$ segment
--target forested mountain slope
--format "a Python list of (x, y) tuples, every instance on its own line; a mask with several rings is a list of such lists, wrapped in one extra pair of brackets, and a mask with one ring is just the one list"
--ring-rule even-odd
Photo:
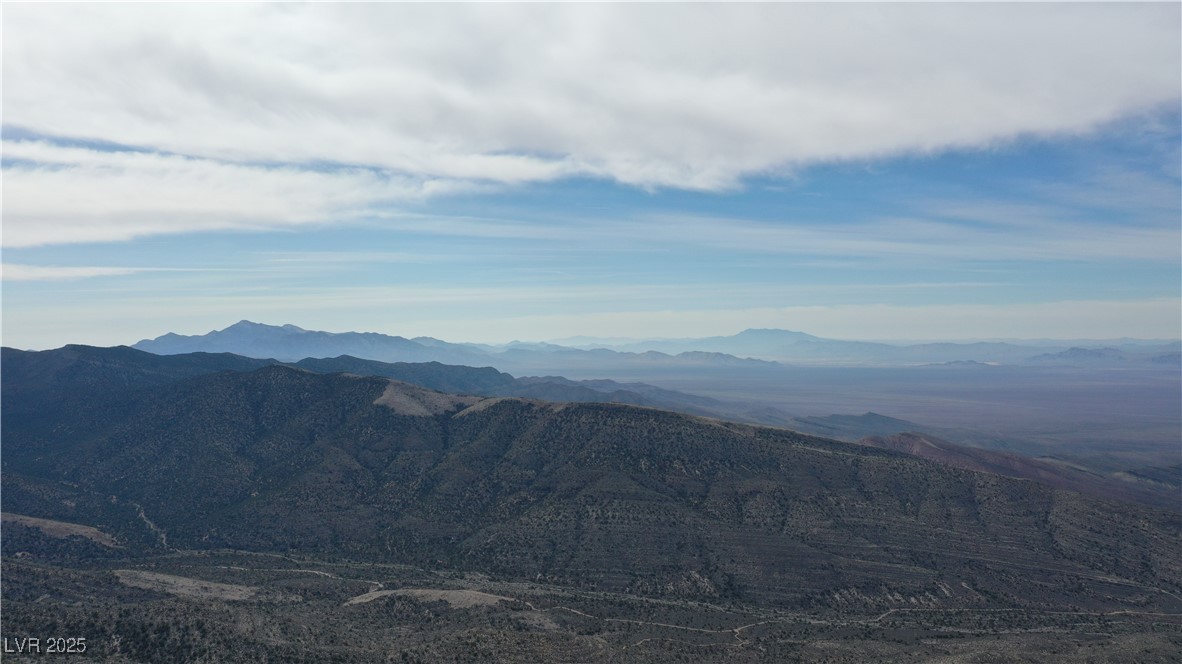
[(457, 397), (379, 378), (317, 374), (280, 365), (245, 372), (223, 372), (103, 397), (101, 409), (80, 408), (86, 389), (80, 384), (68, 408), (53, 400), (4, 418), (4, 511), (97, 526), (125, 541), (147, 547), (297, 552), (339, 558), (448, 567), (584, 587), (661, 596), (726, 598), (795, 607), (844, 603), (889, 606), (896, 596), (947, 606), (1046, 606), (1064, 603), (1121, 606), (1128, 602), (1172, 607), (1182, 579), (1177, 551), (1178, 514), (1089, 499), (1030, 482), (952, 468), (890, 452), (777, 430), (706, 420), (659, 410), (607, 404), (556, 404), (509, 398)]

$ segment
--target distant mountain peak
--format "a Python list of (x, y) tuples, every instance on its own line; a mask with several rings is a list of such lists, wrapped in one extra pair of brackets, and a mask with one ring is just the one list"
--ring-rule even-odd
[(815, 339), (819, 338), (803, 332), (774, 328), (748, 328), (734, 336), (741, 337), (785, 337)]
[(1055, 353), (1046, 353), (1030, 358), (1031, 361), (1039, 362), (1044, 361), (1075, 361), (1124, 360), (1124, 353), (1117, 349), (1109, 347), (1097, 348), (1086, 348), (1073, 346), (1067, 350)]
[(213, 330), (210, 334), (217, 334), (231, 332), (239, 332), (260, 333), (281, 331), (302, 333), (308, 331), (293, 324), (274, 325), (252, 321), (248, 319), (243, 319), (220, 330)]

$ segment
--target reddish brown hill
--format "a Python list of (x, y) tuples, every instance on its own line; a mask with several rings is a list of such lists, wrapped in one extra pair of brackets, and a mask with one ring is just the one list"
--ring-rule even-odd
[(1128, 482), (1121, 479), (1083, 469), (1055, 459), (1036, 458), (960, 445), (923, 433), (906, 432), (889, 436), (873, 436), (864, 438), (858, 442), (868, 446), (902, 452), (955, 467), (969, 470), (987, 472), (1008, 477), (1032, 480), (1055, 487), (1103, 498), (1134, 502), (1175, 510), (1182, 508), (1176, 492)]

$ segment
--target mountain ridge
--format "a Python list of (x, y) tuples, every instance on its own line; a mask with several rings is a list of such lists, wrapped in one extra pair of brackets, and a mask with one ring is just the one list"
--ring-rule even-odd
[(193, 353), (159, 355), (125, 346), (105, 348), (81, 345), (70, 345), (52, 351), (23, 351), (6, 347), (2, 349), (3, 363), (10, 383), (22, 387), (4, 402), (6, 410), (21, 411), (24, 395), (43, 398), (47, 392), (58, 392), (68, 400), (68, 389), (53, 384), (56, 377), (65, 372), (67, 378), (78, 379), (80, 373), (88, 385), (105, 385), (108, 390), (124, 389), (133, 385), (148, 386), (166, 383), (176, 379), (227, 370), (251, 370), (270, 365), (282, 364), (321, 373), (352, 373), (390, 378), (440, 391), (487, 396), (510, 396), (556, 401), (600, 401), (669, 408), (701, 415), (723, 415), (727, 405), (715, 399), (687, 394), (640, 383), (623, 384), (610, 380), (577, 381), (558, 376), (518, 378), (490, 367), (473, 367), (435, 362), (411, 363), (387, 363), (344, 355), (333, 358), (305, 358), (295, 362), (284, 362), (271, 358), (251, 358), (230, 353)]
[[(1181, 513), (1085, 496), (1031, 481), (966, 470), (896, 451), (627, 404), (550, 402), (512, 397), (458, 396), (387, 378), (225, 355), (158, 356), (128, 348), (73, 347), (40, 353), (4, 350), (0, 383), (4, 452), (0, 459), (6, 635), (37, 633), (48, 625), (87, 638), (88, 655), (98, 661), (238, 661), (245, 650), (256, 662), (503, 661), (896, 661), (961, 653), (974, 657), (1068, 655), (1169, 659), (1182, 627)], [(336, 357), (356, 367), (489, 385), (513, 378), (494, 369), (396, 365)], [(818, 418), (827, 425), (896, 427), (900, 421), (870, 413), (852, 418)], [(1176, 469), (1130, 470), (1135, 481), (1169, 488)], [(601, 389), (624, 386), (648, 397), (662, 396), (628, 383), (558, 381), (543, 375), (538, 382)], [(1097, 652), (1097, 631), (1118, 637)]]
[[(1115, 360), (1107, 350), (1039, 340), (1024, 342), (933, 342), (898, 344), (820, 338), (803, 332), (770, 328), (750, 328), (733, 335), (696, 338), (646, 340), (621, 340), (615, 344), (592, 343), (568, 346), (545, 342), (515, 342), (499, 345), (449, 342), (430, 337), (408, 338), (374, 332), (328, 332), (307, 330), (291, 324), (277, 326), (242, 320), (221, 330), (187, 336), (170, 333), (136, 342), (132, 347), (164, 355), (196, 351), (231, 352), (251, 357), (274, 356), (287, 362), (309, 357), (348, 355), (382, 361), (437, 361), (449, 364), (492, 364), (503, 370), (526, 374), (538, 370), (562, 373), (562, 367), (581, 368), (596, 364), (618, 369), (638, 366), (715, 366), (776, 367), (777, 363), (868, 366), (907, 366), (977, 362), (995, 364), (1090, 364)], [(1174, 363), (1182, 343), (1121, 339), (1110, 349), (1122, 359), (1147, 365)]]
[(226, 328), (201, 335), (179, 335), (172, 333), (136, 342), (132, 348), (164, 355), (194, 352), (229, 352), (249, 357), (272, 357), (285, 361), (346, 355), (386, 362), (437, 362), (456, 365), (495, 365), (503, 370), (528, 372), (530, 367), (547, 364), (560, 355), (562, 362), (580, 365), (593, 364), (619, 366), (638, 365), (727, 365), (776, 366), (770, 361), (736, 357), (721, 353), (687, 353), (671, 354), (656, 352), (633, 353), (598, 349), (586, 350), (543, 344), (511, 344), (499, 347), (465, 343), (451, 343), (428, 337), (411, 339), (374, 332), (329, 332), (305, 330), (293, 325), (275, 326), (243, 320)]
[[(453, 568), (524, 579), (540, 574), (556, 583), (653, 596), (730, 598), (787, 606), (825, 604), (845, 589), (878, 587), (910, 597), (940, 592), (936, 581), (948, 576), (977, 590), (952, 593), (943, 606), (1006, 606), (1073, 601), (1102, 605), (1063, 586), (1037, 599), (1009, 579), (1032, 566), (1055, 578), (1115, 574), (1132, 582), (1182, 590), (1182, 574), (1160, 542), (1179, 514), (1099, 501), (1037, 484), (947, 467), (894, 452), (798, 434), (619, 404), (558, 404), (511, 398), (456, 397), (380, 378), (318, 373), (278, 364), (243, 372), (223, 371), (120, 394), (103, 403), (111, 418), (46, 402), (40, 411), (5, 418), (5, 509), (35, 517), (93, 525), (127, 543), (152, 541), (145, 519), (162, 532), (158, 546), (279, 551)], [(1129, 568), (1129, 547), (1153, 553)], [(1023, 599), (987, 600), (984, 591)]]
[(857, 443), (877, 448), (895, 450), (955, 467), (1036, 481), (1050, 486), (1115, 500), (1141, 503), (1164, 509), (1182, 511), (1176, 493), (1165, 491), (1149, 491), (1133, 482), (1122, 482), (1115, 478), (1048, 459), (1035, 458), (955, 444), (928, 434), (912, 432), (904, 432), (889, 435), (865, 437)]

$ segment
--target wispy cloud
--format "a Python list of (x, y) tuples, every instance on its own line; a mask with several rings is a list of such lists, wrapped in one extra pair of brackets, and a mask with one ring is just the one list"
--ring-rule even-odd
[[(1080, 182), (1040, 183), (1033, 188), (1038, 193), (1061, 204), (1088, 209), (1101, 209), (1123, 213), (1131, 209), (1155, 213), (1152, 221), (1174, 225), (1182, 214), (1182, 200), (1179, 196), (1179, 179), (1177, 175), (1163, 176), (1144, 170), (1140, 171), (1102, 164)], [(1163, 159), (1160, 163), (1177, 163), (1182, 160), (1182, 155), (1175, 153), (1172, 158)]]
[[(963, 224), (933, 216), (881, 218), (837, 224), (795, 219), (775, 222), (685, 215), (658, 215), (647, 224), (630, 227), (629, 234), (706, 247), (722, 247), (746, 252), (803, 256), (858, 257), (880, 261), (911, 259), (927, 262), (975, 260), (996, 261), (1141, 259), (1178, 262), (1182, 232), (1179, 228), (1130, 228), (1108, 224), (1082, 223), (1074, 218), (1040, 214), (1037, 207), (1017, 207), (1004, 203), (974, 203), (972, 215), (990, 224)], [(968, 209), (960, 205), (957, 214), (965, 214)]]
[(171, 268), (66, 266), (42, 266), (21, 264), (5, 263), (0, 267), (0, 275), (4, 281), (68, 281), (98, 277), (121, 276), (149, 272), (171, 271)]
[(371, 263), (395, 264), (424, 264), (456, 261), (460, 258), (453, 254), (428, 254), (409, 252), (371, 251), (298, 251), (296, 252), (264, 252), (258, 256), (266, 264), (288, 266), (303, 269), (309, 266), (325, 266), (342, 265), (346, 266)]
[(444, 191), (455, 191), (465, 186), (459, 181), (443, 182), (382, 174), (366, 169), (335, 169), (330, 171), (292, 167), (271, 167), (150, 152), (102, 150), (62, 146), (46, 141), (5, 141), (3, 145), (5, 161), (4, 244), (10, 247), (125, 240), (143, 236), (217, 230), (248, 230), (279, 229), (348, 222), (389, 213), (389, 207)]

